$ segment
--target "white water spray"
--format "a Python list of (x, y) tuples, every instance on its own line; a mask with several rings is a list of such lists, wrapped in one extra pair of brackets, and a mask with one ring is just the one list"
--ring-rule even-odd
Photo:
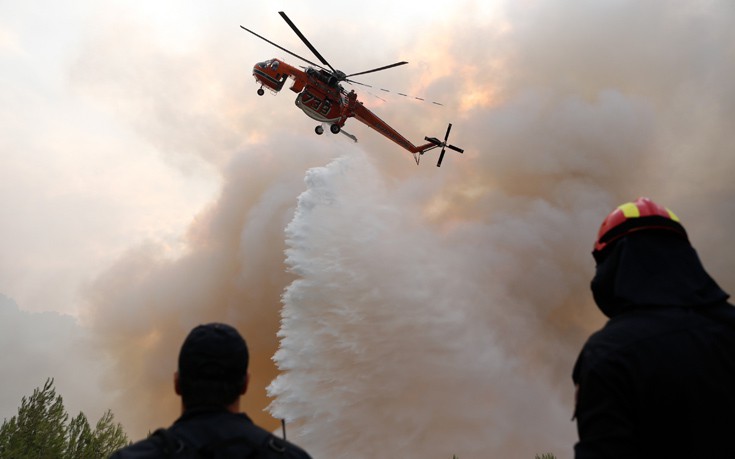
[[(567, 427), (558, 420), (570, 416), (570, 410), (542, 377), (534, 376), (513, 352), (508, 352), (497, 327), (509, 325), (494, 319), (509, 303), (504, 287), (493, 285), (493, 278), (479, 283), (472, 264), (493, 254), (476, 253), (485, 249), (466, 239), (448, 237), (427, 223), (418, 206), (405, 206), (407, 190), (391, 190), (365, 157), (357, 154), (340, 158), (325, 167), (310, 169), (306, 176), (307, 190), (300, 197), (294, 218), (287, 229), (287, 263), (299, 279), (290, 284), (283, 297), (281, 347), (274, 358), (283, 372), (268, 389), (276, 399), (272, 406), (273, 415), (295, 421), (294, 438), (316, 457), (338, 458), (413, 457), (487, 457), (488, 453), (506, 452), (520, 458), (554, 446), (565, 449), (573, 443), (571, 422)], [(520, 316), (532, 317), (533, 310)]]

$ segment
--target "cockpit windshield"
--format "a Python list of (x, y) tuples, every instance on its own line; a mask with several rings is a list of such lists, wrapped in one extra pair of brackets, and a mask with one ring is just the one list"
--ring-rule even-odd
[(267, 61), (261, 62), (257, 64), (260, 68), (265, 69), (277, 70), (279, 66), (279, 62), (275, 59), (272, 59)]

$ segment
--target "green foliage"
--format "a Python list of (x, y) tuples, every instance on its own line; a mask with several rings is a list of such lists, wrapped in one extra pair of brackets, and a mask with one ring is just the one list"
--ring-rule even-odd
[(35, 389), (32, 396), (23, 398), (17, 415), (6, 421), (0, 427), (0, 456), (21, 459), (29, 458), (40, 459), (50, 458), (61, 459), (78, 459), (108, 457), (112, 452), (128, 443), (128, 439), (119, 423), (115, 423), (112, 414), (109, 410), (99, 419), (93, 431), (85, 415), (81, 412), (67, 423), (69, 417), (64, 408), (62, 397), (56, 394), (53, 384), (53, 379), (49, 378), (41, 389)]
[(91, 441), (92, 435), (92, 431), (85, 415), (81, 411), (79, 415), (72, 419), (68, 426), (67, 435), (67, 455), (70, 457), (91, 457), (92, 453)]
[(108, 457), (116, 450), (124, 446), (128, 443), (127, 437), (119, 423), (115, 423), (113, 413), (109, 409), (103, 415), (97, 423), (95, 429), (92, 433), (93, 456), (89, 457)]
[(9, 421), (5, 421), (0, 429), (0, 456), (5, 457), (20, 457), (57, 458), (62, 457), (65, 451), (65, 438), (66, 430), (65, 426), (68, 416), (64, 409), (61, 396), (57, 395), (53, 386), (53, 380), (49, 378), (44, 385), (43, 389), (35, 389), (32, 396), (23, 398), (17, 415)]

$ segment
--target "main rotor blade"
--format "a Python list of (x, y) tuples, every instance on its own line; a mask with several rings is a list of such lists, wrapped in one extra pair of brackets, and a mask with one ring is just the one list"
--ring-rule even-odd
[(260, 35), (249, 29), (248, 29), (241, 25), (240, 27), (245, 30), (249, 32), (259, 38), (289, 54), (310, 64), (317, 67), (322, 68), (322, 66), (300, 56), (286, 49)]
[(349, 79), (345, 78), (346, 79), (342, 80), (348, 83), (360, 85), (366, 87), (373, 88), (373, 86), (363, 83)]
[(355, 73), (346, 76), (349, 77), (371, 73), (391, 68), (407, 64), (409, 63), (405, 61), (401, 61), (403, 62), (400, 62), (385, 66), (361, 72)]
[(281, 16), (304, 43), (321, 62), (332, 70), (332, 72), (337, 72), (321, 55), (316, 49), (307, 39), (300, 31), (296, 26), (288, 17), (283, 11), (279, 12)]

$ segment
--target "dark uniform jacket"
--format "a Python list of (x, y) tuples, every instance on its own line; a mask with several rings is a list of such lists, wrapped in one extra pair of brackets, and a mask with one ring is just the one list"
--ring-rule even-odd
[(735, 458), (735, 308), (726, 303), (713, 308), (730, 317), (731, 325), (703, 314), (695, 309), (682, 307), (642, 309), (625, 313), (610, 320), (604, 328), (590, 337), (583, 349), (574, 368), (573, 379), (579, 385), (576, 413), (580, 441), (575, 447), (575, 458), (647, 458)]
[(274, 436), (269, 432), (257, 426), (244, 414), (233, 414), (221, 408), (188, 410), (168, 429), (160, 429), (146, 439), (137, 442), (114, 453), (110, 459), (177, 458), (201, 457), (220, 458), (254, 458), (310, 459), (309, 455), (297, 446)]
[(675, 235), (641, 231), (621, 239), (598, 259), (596, 275), (592, 282), (592, 291), (598, 306), (610, 319), (602, 329), (591, 336), (581, 351), (573, 371), (573, 380), (577, 388), (576, 416), (579, 440), (575, 447), (575, 458), (647, 458), (735, 458), (735, 309), (727, 302), (728, 296), (704, 270), (695, 251), (686, 239)]

